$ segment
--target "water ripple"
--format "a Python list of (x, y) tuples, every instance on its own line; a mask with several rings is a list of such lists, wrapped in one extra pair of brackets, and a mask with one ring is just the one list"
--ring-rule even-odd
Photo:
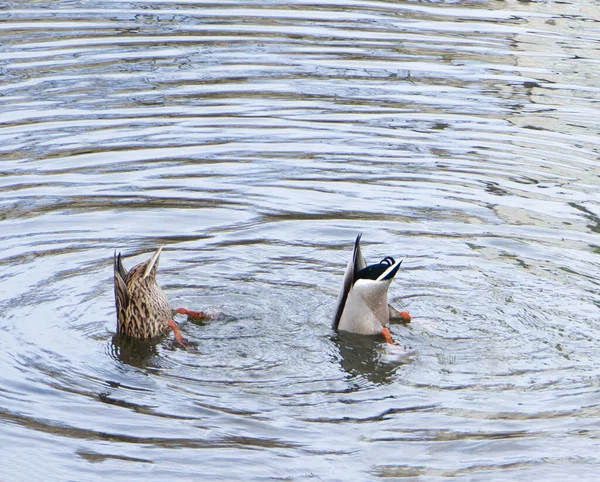
[[(551, 478), (595, 480), (598, 469), (598, 292), (599, 248), (597, 75), (598, 7), (587, 2), (498, 2), (394, 3), (379, 1), (212, 2), (201, 0), (3, 2), (5, 18), (0, 24), (0, 221), (1, 361), (0, 413), (6, 460), (35, 460), (39, 463), (0, 468), (2, 479), (146, 479), (149, 466), (159, 480), (182, 476), (202, 480), (364, 480), (382, 477), (545, 480)], [(217, 318), (204, 324), (176, 318), (198, 351), (181, 351), (168, 339), (152, 344), (119, 339), (115, 332), (111, 268), (114, 249), (124, 252), (128, 268), (159, 246), (165, 244), (158, 276), (173, 305), (210, 310)], [(361, 231), (367, 259), (404, 258), (403, 269), (390, 288), (391, 302), (412, 312), (414, 323), (390, 327), (400, 346), (330, 332), (331, 312), (355, 235)]]

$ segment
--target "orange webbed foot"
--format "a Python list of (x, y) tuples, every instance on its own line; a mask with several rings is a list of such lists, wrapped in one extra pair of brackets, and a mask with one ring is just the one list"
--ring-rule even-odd
[(204, 312), (200, 311), (196, 311), (190, 310), (183, 308), (177, 308), (175, 313), (186, 315), (191, 318), (197, 319), (201, 319), (212, 318), (212, 316)]
[(406, 311), (401, 311), (400, 314), (400, 318), (403, 323), (410, 323), (412, 319), (411, 315)]
[(175, 341), (182, 346), (188, 350), (188, 351), (195, 350), (195, 347), (182, 335), (180, 330), (178, 326), (174, 320), (169, 320), (168, 325), (172, 330), (174, 334)]
[(381, 333), (385, 339), (386, 343), (393, 345), (398, 345), (398, 342), (395, 342), (392, 338), (391, 334), (388, 328), (383, 328), (381, 332)]

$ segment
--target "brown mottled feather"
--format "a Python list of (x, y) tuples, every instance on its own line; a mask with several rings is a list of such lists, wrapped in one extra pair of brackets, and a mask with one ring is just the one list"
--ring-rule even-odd
[[(165, 334), (169, 330), (168, 323), (172, 318), (172, 311), (167, 298), (157, 282), (156, 277), (159, 256), (162, 248), (161, 246), (154, 255), (148, 260), (135, 266), (128, 273), (121, 263), (121, 254), (114, 253), (114, 282), (115, 300), (117, 315), (117, 332), (130, 336), (143, 339), (151, 338)], [(145, 277), (146, 271), (152, 262), (151, 268)]]

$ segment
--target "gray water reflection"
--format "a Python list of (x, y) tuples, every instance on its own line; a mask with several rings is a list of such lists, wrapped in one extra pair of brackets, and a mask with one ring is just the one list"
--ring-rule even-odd
[(382, 384), (393, 383), (395, 373), (405, 364), (412, 362), (414, 355), (408, 347), (386, 346), (376, 342), (372, 337), (364, 337), (347, 333), (339, 333), (332, 337), (332, 341), (339, 350), (338, 360), (341, 368), (353, 378), (360, 380), (362, 378), (378, 385)]
[[(2, 480), (188, 479), (193, 480), (371, 480), (381, 478), (492, 480), (596, 480), (599, 438), (598, 195), (598, 4), (584, 0), (557, 2), (484, 1), (480, 2), (280, 1), (207, 3), (199, 0), (55, 1), (3, 2), (0, 26), (0, 316), (0, 435), (3, 441)], [(198, 347), (194, 353), (179, 349), (168, 339), (149, 344), (116, 338), (111, 273), (112, 250), (120, 249), (134, 264), (160, 245), (165, 245), (158, 277), (173, 304), (220, 314), (202, 325), (178, 316), (184, 335)], [(400, 347), (387, 347), (378, 340), (331, 333), (330, 321), (345, 264), (358, 231), (374, 260), (389, 255), (406, 260), (390, 291), (391, 302), (412, 312), (413, 323), (390, 328)]]

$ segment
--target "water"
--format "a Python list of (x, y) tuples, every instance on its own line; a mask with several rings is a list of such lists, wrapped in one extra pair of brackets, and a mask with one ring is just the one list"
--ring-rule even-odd
[[(594, 1), (401, 2), (367, 1), (211, 3), (198, 0), (72, 1), (3, 1), (0, 43), (0, 294), (0, 433), (2, 444), (1, 480), (283, 480), (355, 481), (386, 479), (439, 480), (595, 480), (600, 466), (598, 259), (600, 248), (598, 133), (600, 8)], [(145, 259), (160, 245), (164, 245), (158, 277), (174, 306), (213, 310), (218, 319), (200, 324), (178, 317), (184, 335), (198, 346), (198, 352), (181, 351), (168, 338), (154, 345), (116, 340), (112, 276), (112, 252), (123, 251), (127, 268)], [(376, 339), (338, 335), (329, 329), (336, 298), (355, 236), (361, 231), (367, 261), (390, 256), (406, 259), (389, 292), (394, 305), (410, 310), (414, 323), (390, 327), (400, 346), (387, 348)]]

